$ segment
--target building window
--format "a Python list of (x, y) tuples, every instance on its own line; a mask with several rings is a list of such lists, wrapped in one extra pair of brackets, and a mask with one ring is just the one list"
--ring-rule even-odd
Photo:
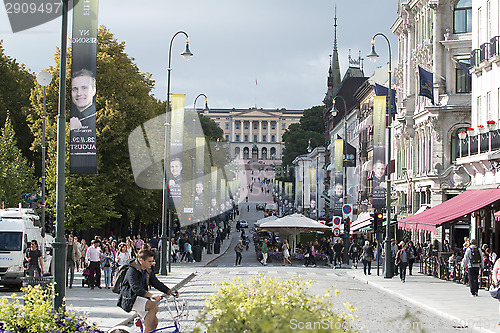
[(271, 135), (271, 142), (275, 142), (275, 135)]
[(246, 122), (244, 124), (244, 129), (249, 129), (249, 124), (250, 123)]
[(247, 142), (248, 142), (249, 139), (247, 134), (245, 134), (244, 137), (244, 141)]
[[(463, 68), (459, 66), (456, 70), (456, 92), (459, 93), (470, 93), (471, 91), (471, 84), (472, 82), (471, 77)], [(460, 60), (461, 63), (465, 63), (463, 64), (468, 67), (469, 65), (468, 61), (464, 60)]]
[(454, 14), (454, 33), (466, 33), (472, 31), (472, 0), (461, 0), (455, 5)]
[(267, 137), (268, 136), (264, 135), (262, 137), (262, 142), (267, 142)]
[(226, 122), (225, 125), (225, 129), (228, 130), (229, 130), (230, 126), (229, 122)]
[(225, 140), (228, 141), (229, 141), (229, 134), (226, 134), (225, 136)]
[(253, 136), (253, 142), (257, 142), (257, 136), (255, 133)]
[(216, 123), (219, 128), (221, 128), (221, 124), (218, 122)]
[(276, 126), (276, 124), (275, 123), (271, 123), (271, 129), (274, 130), (275, 130)]
[(284, 123), (282, 123), (282, 130), (285, 130), (286, 128), (286, 124)]
[(235, 139), (236, 142), (240, 142), (240, 135), (238, 134), (236, 134)]
[(258, 124), (259, 123), (255, 122), (253, 124), (253, 129), (258, 129)]
[(235, 125), (236, 129), (240, 129), (240, 122), (236, 122)]
[(265, 129), (267, 129), (267, 122), (263, 122), (262, 124), (262, 128)]

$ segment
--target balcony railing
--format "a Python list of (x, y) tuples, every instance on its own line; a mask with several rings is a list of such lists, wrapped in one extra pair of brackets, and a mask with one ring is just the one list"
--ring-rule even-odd
[(458, 157), (464, 157), (494, 151), (500, 148), (500, 130), (491, 130), (485, 133), (480, 133), (476, 135), (467, 137), (461, 140), (459, 138)]
[(489, 43), (484, 43), (477, 49), (472, 50), (471, 54), (470, 59), (471, 68), (479, 66), (482, 63), (489, 60), (491, 58), (500, 54), (500, 36), (496, 36), (491, 38)]
[(500, 36), (496, 36), (490, 39), (490, 56), (495, 56), (500, 54)]

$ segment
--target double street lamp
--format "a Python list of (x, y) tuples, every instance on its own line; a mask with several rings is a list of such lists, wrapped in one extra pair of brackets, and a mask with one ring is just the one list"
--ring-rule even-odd
[(391, 132), (392, 124), (391, 126), (392, 114), (392, 88), (391, 75), (392, 71), (391, 60), (391, 46), (388, 38), (382, 33), (377, 33), (372, 38), (372, 50), (368, 57), (374, 63), (379, 56), (375, 50), (375, 39), (377, 36), (381, 36), (386, 40), (388, 45), (389, 67), (388, 75), (389, 73), (388, 100), (388, 106), (389, 114), (387, 126), (388, 130), (388, 147), (387, 156), (388, 158), (387, 169), (386, 211), (386, 226), (385, 251), (385, 278), (392, 278), (393, 276), (392, 258), (391, 247), (390, 229), (391, 215)]
[(163, 191), (162, 214), (162, 229), (161, 240), (162, 244), (161, 249), (161, 261), (160, 274), (165, 275), (167, 274), (167, 248), (166, 244), (167, 240), (167, 229), (168, 231), (168, 237), (169, 241), (168, 246), (168, 271), (171, 272), (171, 235), (172, 219), (169, 204), (169, 194), (167, 182), (169, 167), (169, 139), (168, 141), (169, 132), (168, 127), (170, 123), (170, 98), (171, 66), (171, 57), (173, 41), (177, 35), (181, 34), (186, 37), (186, 46), (185, 50), (181, 55), (187, 60), (193, 55), (189, 49), (189, 36), (183, 31), (179, 31), (173, 35), (170, 42), (168, 58), (167, 79), (166, 109), (165, 134), (164, 160), (163, 181)]
[[(347, 134), (347, 107), (345, 99), (340, 95), (336, 95), (333, 100), (333, 105), (332, 112), (334, 115), (338, 112), (336, 106), (335, 99), (339, 99), (342, 100), (344, 108), (344, 123), (343, 128), (344, 132), (343, 147), (343, 172), (344, 176), (343, 187), (343, 205), (347, 205), (347, 154), (346, 150)], [(344, 225), (344, 245), (343, 262), (348, 265), (349, 259), (348, 254), (350, 246), (350, 240), (349, 236), (350, 232), (350, 222), (348, 217), (343, 219)]]

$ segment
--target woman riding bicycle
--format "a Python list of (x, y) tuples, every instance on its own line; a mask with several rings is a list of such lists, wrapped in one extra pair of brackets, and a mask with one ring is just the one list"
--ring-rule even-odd
[(119, 299), (117, 305), (127, 312), (134, 310), (144, 319), (144, 332), (149, 332), (156, 329), (158, 324), (157, 314), (158, 310), (158, 304), (150, 299), (159, 301), (162, 295), (154, 294), (148, 291), (149, 287), (151, 286), (166, 294), (171, 294), (178, 296), (178, 291), (172, 291), (160, 281), (156, 277), (154, 271), (151, 269), (154, 264), (154, 252), (147, 250), (141, 250), (137, 258), (131, 262), (122, 284)]

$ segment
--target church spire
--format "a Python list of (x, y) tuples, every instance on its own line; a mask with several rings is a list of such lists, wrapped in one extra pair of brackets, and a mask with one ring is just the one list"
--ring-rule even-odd
[(324, 101), (323, 101), (328, 112), (333, 106), (333, 99), (336, 95), (341, 85), (341, 77), (337, 44), (337, 20), (336, 7), (335, 5), (334, 20), (334, 35), (333, 52), (330, 58), (330, 65), (328, 73), (327, 86), (327, 92)]

